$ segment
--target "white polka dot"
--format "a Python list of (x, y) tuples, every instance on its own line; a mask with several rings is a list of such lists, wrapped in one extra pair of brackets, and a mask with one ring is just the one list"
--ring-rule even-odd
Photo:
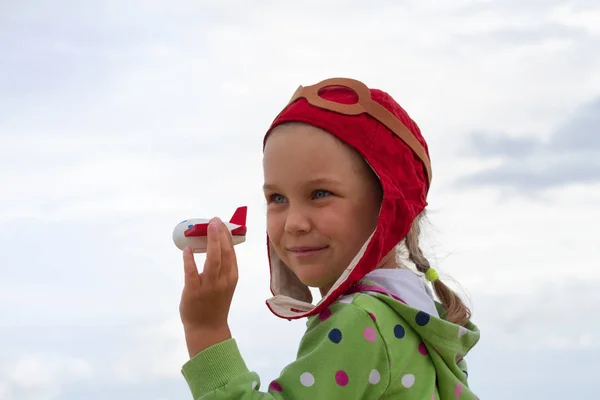
[(461, 326), (460, 326), (458, 330), (458, 336), (459, 338), (463, 336), (467, 333), (467, 329), (465, 327)]
[(374, 369), (370, 372), (369, 379), (369, 383), (373, 384), (377, 384), (380, 380), (380, 373), (375, 369)]
[(252, 384), (252, 390), (255, 390), (258, 385), (258, 382), (257, 381), (253, 381)]
[(303, 386), (309, 387), (313, 385), (315, 381), (314, 377), (311, 373), (307, 372), (306, 372), (301, 375), (300, 380)]
[(413, 386), (415, 382), (415, 376), (411, 374), (407, 374), (403, 376), (401, 380), (403, 386), (407, 388), (409, 388)]
[(348, 303), (346, 304), (352, 303), (353, 299), (353, 296), (351, 295), (341, 297), (338, 301), (340, 303)]

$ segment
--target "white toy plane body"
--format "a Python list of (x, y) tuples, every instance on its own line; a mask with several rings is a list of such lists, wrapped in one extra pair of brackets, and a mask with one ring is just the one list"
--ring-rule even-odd
[[(186, 246), (191, 246), (193, 253), (206, 253), (207, 249), (207, 232), (209, 219), (187, 219), (175, 226), (173, 233), (173, 240), (176, 246), (182, 251)], [(236, 209), (229, 222), (222, 221), (229, 230), (232, 236), (233, 246), (244, 242), (246, 238), (247, 226), (246, 228), (247, 206), (243, 206)]]

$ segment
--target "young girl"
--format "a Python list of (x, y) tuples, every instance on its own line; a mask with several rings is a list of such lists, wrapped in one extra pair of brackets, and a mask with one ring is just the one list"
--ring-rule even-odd
[[(431, 181), (431, 170), (427, 146), (416, 124), (387, 93), (369, 88), (355, 80), (336, 78), (308, 87), (300, 87), (272, 124), (264, 139), (264, 191), (267, 204), (267, 241), (273, 297), (266, 304), (277, 317), (288, 319), (308, 318), (307, 329), (299, 347), (297, 358), (262, 392), (259, 376), (247, 368), (228, 327), (228, 313), (238, 277), (236, 259), (230, 235), (222, 222), (214, 218), (209, 225), (208, 250), (203, 272), (199, 274), (191, 250), (184, 250), (185, 281), (180, 310), (190, 357), (181, 370), (195, 399), (466, 399), (477, 399), (467, 384), (468, 373), (464, 357), (479, 340), (479, 331), (470, 321), (470, 312), (458, 297), (440, 281), (419, 247), (419, 221), (427, 205), (426, 198)], [(421, 274), (411, 271), (402, 261), (402, 248)], [(315, 307), (309, 287), (319, 288), (322, 299)], [(432, 284), (440, 303), (435, 301), (423, 277)]]

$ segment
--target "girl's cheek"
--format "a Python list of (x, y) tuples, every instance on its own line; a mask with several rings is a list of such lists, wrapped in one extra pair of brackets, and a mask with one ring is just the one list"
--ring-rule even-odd
[(267, 232), (272, 240), (276, 240), (282, 234), (284, 220), (280, 217), (282, 216), (272, 212), (267, 212), (267, 216), (266, 220), (267, 224)]

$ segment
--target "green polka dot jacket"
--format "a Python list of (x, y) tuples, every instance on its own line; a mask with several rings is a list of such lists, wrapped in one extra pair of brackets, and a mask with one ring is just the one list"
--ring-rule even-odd
[(383, 399), (438, 400), (457, 399), (464, 400), (479, 399), (468, 386), (468, 370), (464, 357), (479, 341), (479, 329), (470, 322), (465, 328), (443, 320), (444, 311), (440, 304), (435, 304), (439, 318), (405, 304), (402, 299), (369, 286), (364, 286), (367, 290), (344, 296), (319, 314), (308, 319), (306, 332), (300, 344), (296, 361), (285, 367), (279, 377), (268, 385), (265, 392), (261, 391), (260, 377), (247, 367), (233, 338), (205, 350), (184, 364), (182, 371), (195, 400), (296, 399), (319, 400)]

